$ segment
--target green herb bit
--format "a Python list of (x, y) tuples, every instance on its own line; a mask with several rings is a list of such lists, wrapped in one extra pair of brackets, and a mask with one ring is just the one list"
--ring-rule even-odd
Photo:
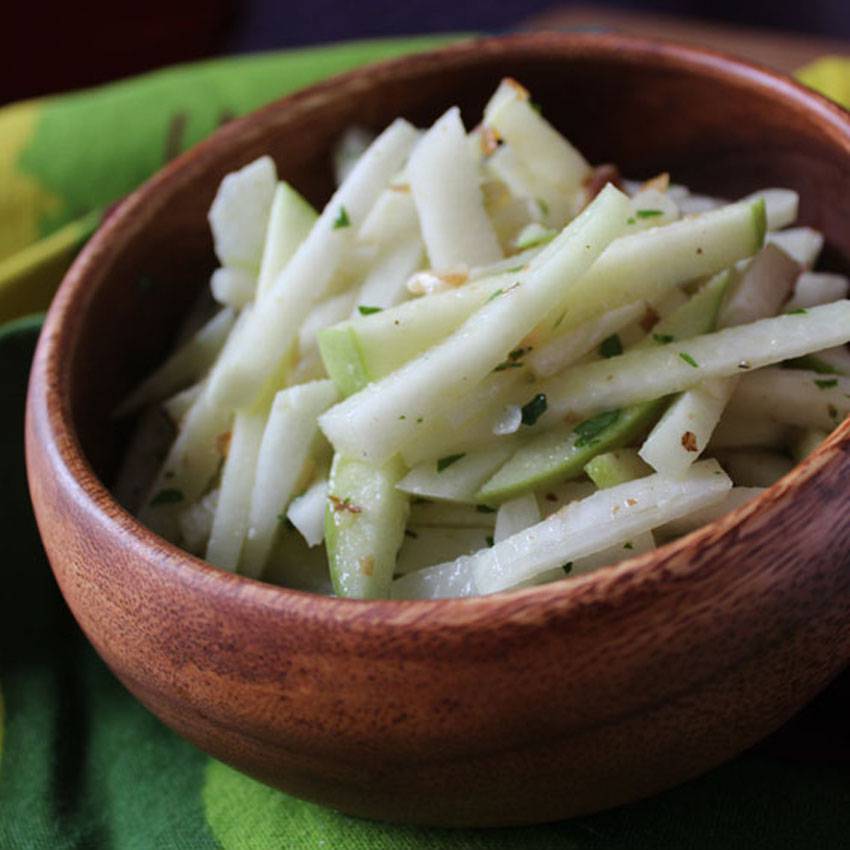
[(490, 295), (485, 303), (489, 303), (494, 300), (502, 294), (504, 290), (501, 288), (499, 288)]
[(603, 340), (599, 347), (599, 352), (602, 357), (611, 358), (619, 355), (623, 353), (623, 348), (621, 340), (618, 334), (614, 334)]
[(676, 338), (672, 335), (668, 334), (664, 334), (654, 333), (652, 337), (654, 341), (661, 345), (666, 345), (672, 343)]
[(404, 533), (406, 537), (408, 537), (412, 539), (418, 539), (418, 534), (414, 531), (413, 530), (408, 528), (409, 529), (405, 529)]
[(808, 313), (808, 310), (804, 308), (798, 308), (787, 312), (787, 315), (804, 315)]
[(541, 198), (537, 198), (536, 202), (543, 216), (548, 216), (550, 211), (549, 205), (545, 200)]
[(517, 265), (506, 270), (508, 274), (509, 273), (515, 273), (523, 270), (526, 267), (523, 265)]
[(333, 229), (342, 229), (350, 226), (351, 222), (345, 206), (341, 206), (337, 217), (333, 223)]
[(416, 422), (416, 424), (420, 424), (424, 421), (423, 417), (417, 417)]
[(562, 569), (565, 574), (569, 575), (573, 568), (573, 562), (571, 561), (562, 565)]
[(626, 542), (622, 547), (626, 550), (633, 550), (633, 544), (630, 542)]
[(689, 354), (685, 352), (679, 352), (679, 356), (683, 361), (689, 365), (694, 368), (699, 368), (699, 366), (695, 359)]
[(436, 463), (436, 467), (438, 474), (453, 464), (465, 457), (465, 453), (459, 453), (439, 458)]
[(628, 225), (632, 225), (636, 223), (636, 218), (634, 217), (630, 217), (626, 220)]
[(558, 328), (563, 321), (566, 316), (566, 310), (560, 314), (558, 318), (555, 322), (553, 326), (553, 330)]
[(411, 503), (415, 505), (430, 504), (432, 503), (432, 500), (424, 497), (416, 497), (411, 500)]
[(591, 444), (596, 441), (603, 432), (617, 422), (622, 412), (618, 409), (606, 411), (580, 423), (575, 427), (574, 432), (579, 436), (575, 443), (575, 448), (580, 448)]
[(816, 379), (814, 382), (818, 388), (823, 390), (832, 388), (836, 387), (838, 383), (837, 379)]
[(486, 543), (488, 547), (493, 547), (494, 545), (494, 539), (493, 535), (487, 535), (485, 539)]
[(644, 209), (636, 211), (636, 217), (641, 219), (645, 219), (662, 216), (664, 211), (656, 209)]
[(383, 308), (377, 307), (375, 306), (359, 305), (358, 310), (361, 315), (370, 315), (381, 312)]
[(509, 353), (508, 358), (511, 361), (516, 361), (523, 357), (526, 354), (532, 351), (532, 347), (522, 347), (515, 349)]
[(484, 504), (477, 504), (476, 507), (476, 511), (480, 513), (487, 514), (491, 514), (496, 512), (496, 509)]
[(154, 506), (179, 503), (184, 500), (184, 495), (182, 491), (172, 488), (166, 488), (159, 491), (150, 501), (150, 506)]
[(531, 426), (535, 424), (542, 415), (546, 412), (548, 405), (546, 395), (542, 393), (538, 393), (528, 402), (521, 408), (521, 421), (523, 425)]

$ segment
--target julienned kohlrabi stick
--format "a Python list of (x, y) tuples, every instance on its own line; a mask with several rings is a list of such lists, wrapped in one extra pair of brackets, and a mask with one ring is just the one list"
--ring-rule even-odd
[(581, 215), (566, 228), (532, 264), (525, 282), (495, 295), (450, 337), (380, 381), (376, 382), (327, 411), (320, 419), (321, 428), (339, 452), (380, 462), (393, 456), (427, 427), (430, 420), (490, 373), (543, 318), (559, 308), (571, 286), (625, 227), (630, 205), (625, 195), (609, 185)]

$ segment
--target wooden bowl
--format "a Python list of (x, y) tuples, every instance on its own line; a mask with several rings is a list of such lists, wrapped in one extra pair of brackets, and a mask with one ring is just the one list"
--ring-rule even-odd
[(648, 176), (663, 168), (698, 189), (734, 196), (770, 184), (794, 187), (802, 195), (801, 220), (826, 232), (830, 264), (847, 269), (850, 253), (850, 120), (847, 113), (787, 79), (713, 52), (620, 37), (547, 34), (475, 41), (339, 76), (230, 124), (146, 183), (105, 224), (72, 267), (49, 313), (32, 371), (27, 422), (27, 450), (32, 497), (46, 548), (65, 598), (91, 642), (126, 687), (173, 729), (219, 759), (292, 794), (366, 817), (425, 824), (488, 825), (546, 822), (635, 800), (699, 774), (740, 752), (778, 727), (843, 668), (850, 651), (850, 423), (843, 424), (818, 451), (755, 502), (686, 538), (622, 565), (570, 581), (483, 598), (429, 602), (350, 601), (285, 590), (216, 570), (151, 534), (116, 504), (107, 487), (125, 436), (109, 417), (114, 405), (167, 351), (180, 318), (213, 267), (206, 212), (222, 175), (269, 151), (284, 176), (318, 203), (330, 193), (329, 150), (344, 128), (356, 123), (379, 128), (399, 114), (425, 124), (456, 102), (473, 122), (502, 75), (512, 75), (528, 85), (548, 116), (595, 162), (616, 161), (626, 175)]

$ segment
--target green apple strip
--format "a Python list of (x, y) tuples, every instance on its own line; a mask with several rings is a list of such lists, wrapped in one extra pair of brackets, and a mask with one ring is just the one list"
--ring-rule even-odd
[(226, 570), (235, 572), (248, 528), (250, 497), (257, 470), (258, 452), (267, 414), (258, 412), (242, 413), (236, 415), (222, 474), (220, 490), (205, 557), (208, 562)]
[(314, 481), (304, 493), (292, 501), (287, 510), (286, 517), (295, 527), (309, 547), (316, 547), (324, 541), (324, 528), (325, 512), (329, 485), (327, 475), (322, 475)]
[(119, 417), (132, 413), (149, 404), (160, 401), (199, 379), (208, 370), (223, 347), (234, 324), (236, 315), (233, 309), (226, 308), (218, 312), (131, 393), (116, 410), (114, 416)]
[(555, 318), (565, 332), (620, 306), (640, 298), (651, 301), (678, 284), (717, 273), (738, 261), (754, 254), (762, 247), (766, 228), (764, 202), (760, 199), (753, 202), (741, 202), (717, 209), (702, 215), (620, 238), (610, 246), (573, 290), (566, 313)]
[[(577, 297), (570, 299), (570, 310), (561, 312), (531, 334), (528, 343), (534, 349), (546, 344), (552, 333), (565, 334), (582, 328), (609, 312), (641, 298), (654, 302), (679, 284), (721, 271), (760, 249), (764, 231), (764, 209), (762, 201), (730, 205), (701, 216), (615, 239), (575, 288)], [(512, 271), (504, 271), (493, 277), (477, 279), (453, 291), (418, 299), (374, 315), (366, 316), (326, 329), (318, 339), (326, 370), (345, 396), (353, 394), (372, 381), (378, 381), (455, 331), (494, 294), (526, 279), (531, 261), (518, 258)], [(538, 263), (558, 243), (557, 239), (535, 254)]]
[[(707, 446), (737, 385), (738, 376), (709, 380), (681, 394), (668, 408), (640, 449), (640, 456), (657, 471), (672, 476), (680, 476), (696, 461)], [(718, 321), (721, 327), (734, 327), (776, 315), (788, 297), (800, 270), (798, 265), (780, 249), (768, 244), (758, 253), (738, 279), (723, 304)]]
[(215, 251), (222, 265), (242, 269), (256, 275), (260, 265), (265, 237), (277, 181), (275, 164), (269, 156), (263, 156), (223, 178), (208, 214)]
[(354, 307), (357, 296), (356, 291), (347, 290), (339, 294), (332, 296), (318, 303), (305, 318), (299, 330), (299, 357), (305, 357), (312, 351), (317, 350), (318, 344), (318, 334), (327, 327), (331, 326), (348, 317)]
[[(480, 501), (497, 503), (531, 489), (548, 486), (581, 474), (585, 466), (595, 455), (626, 445), (642, 435), (660, 414), (667, 401), (661, 397), (621, 409), (608, 410), (576, 424), (561, 425), (535, 436), (524, 446), (475, 494)], [(728, 271), (714, 276), (700, 291), (658, 323), (650, 336), (638, 343), (636, 352), (669, 343), (678, 338), (688, 338), (712, 329), (731, 275)], [(537, 387), (525, 390), (534, 398), (547, 398)]]
[(563, 417), (581, 417), (657, 398), (687, 389), (705, 380), (739, 374), (850, 341), (850, 300), (812, 308), (804, 314), (783, 315), (685, 340), (675, 340), (665, 345), (628, 352), (619, 357), (575, 367), (535, 386), (536, 391), (546, 396), (548, 407), (546, 415), (551, 422)]
[(337, 595), (356, 598), (388, 598), (397, 555), (403, 541), (408, 512), (408, 495), (395, 488), (405, 469), (397, 458), (378, 467), (357, 459), (335, 455), (331, 471), (325, 521), (325, 538), (333, 587)]
[[(811, 371), (793, 369), (771, 368), (743, 376), (729, 405), (729, 414), (734, 417), (764, 417), (783, 424), (806, 428), (818, 428), (830, 432), (850, 413), (850, 378), (836, 375), (826, 375)], [(827, 307), (815, 307), (808, 312), (810, 316)], [(839, 304), (850, 304), (850, 302), (835, 302)]]
[(382, 192), (366, 217), (358, 233), (358, 240), (368, 247), (381, 250), (413, 235), (418, 235), (420, 229), (416, 206), (409, 185), (394, 184)]
[(249, 499), (248, 539), (245, 544), (240, 564), (240, 573), (256, 578), (262, 574), (280, 521), (303, 478), (318, 431), (317, 416), (335, 402), (338, 396), (335, 386), (329, 381), (317, 381), (284, 389), (277, 393), (274, 399), (259, 449), (258, 470)]
[(660, 525), (720, 501), (733, 484), (714, 460), (697, 463), (684, 479), (672, 479), (656, 474), (597, 492), (556, 512), (541, 522), (489, 548), (470, 556), (413, 573), (394, 582), (392, 592), (393, 598), (435, 598), (495, 593), (526, 583), (548, 571), (630, 540)]
[(318, 334), (319, 347), (326, 370), (344, 396), (352, 395), (371, 382), (384, 377), (452, 333), (495, 293), (508, 287), (516, 280), (516, 275), (503, 275), (470, 283), (457, 289), (406, 302), (378, 313), (362, 315), (324, 330)]
[(506, 440), (493, 447), (465, 453), (456, 453), (421, 463), (410, 470), (398, 484), (399, 489), (417, 497), (464, 503), (474, 503), (477, 490), (510, 456), (517, 446), (515, 441)]
[(593, 483), (600, 489), (606, 489), (639, 478), (652, 474), (654, 470), (640, 457), (635, 449), (625, 448), (603, 453), (598, 455), (585, 465), (584, 470)]
[(462, 263), (477, 265), (495, 262), (503, 256), (498, 240), (484, 208), (477, 167), (469, 149), (459, 109), (453, 106), (424, 135), (412, 153), (406, 170), (431, 267), (438, 269), (447, 269)]
[(768, 188), (760, 190), (749, 195), (743, 200), (755, 200), (762, 198), (765, 202), (767, 225), (768, 230), (772, 231), (787, 227), (796, 221), (799, 207), (799, 194), (793, 190), (782, 188)]
[(214, 402), (228, 408), (247, 407), (257, 398), (270, 374), (274, 373), (292, 347), (301, 324), (311, 308), (327, 294), (327, 288), (343, 260), (353, 248), (353, 229), (359, 225), (380, 193), (403, 164), (416, 138), (416, 130), (404, 120), (397, 120), (381, 134), (360, 160), (327, 205), (308, 236), (286, 265), (263, 300), (263, 307), (253, 312), (244, 334), (232, 351), (222, 369), (211, 382), (210, 389)]
[(286, 181), (277, 184), (272, 202), (257, 285), (256, 299), (260, 300), (270, 291), (277, 277), (307, 237), (316, 222), (318, 215), (311, 205), (294, 189)]
[(490, 373), (542, 318), (559, 309), (571, 287), (623, 228), (629, 200), (610, 185), (532, 262), (525, 282), (519, 286), (507, 289), (482, 307), (450, 337), (380, 381), (372, 384), (333, 408), (321, 417), (320, 426), (338, 451), (379, 462), (394, 455), (415, 439), (427, 417), (428, 422)]

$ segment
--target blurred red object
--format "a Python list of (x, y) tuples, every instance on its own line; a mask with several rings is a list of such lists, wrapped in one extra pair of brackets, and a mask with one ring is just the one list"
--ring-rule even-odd
[(45, 3), (13, 1), (4, 7), (0, 29), (0, 46), (6, 70), (0, 77), (0, 103), (91, 86), (172, 64), (216, 55), (225, 43), (239, 5), (238, 0), (182, 0), (175, 2), (152, 0), (136, 4), (109, 2), (70, 3), (51, 0)]

